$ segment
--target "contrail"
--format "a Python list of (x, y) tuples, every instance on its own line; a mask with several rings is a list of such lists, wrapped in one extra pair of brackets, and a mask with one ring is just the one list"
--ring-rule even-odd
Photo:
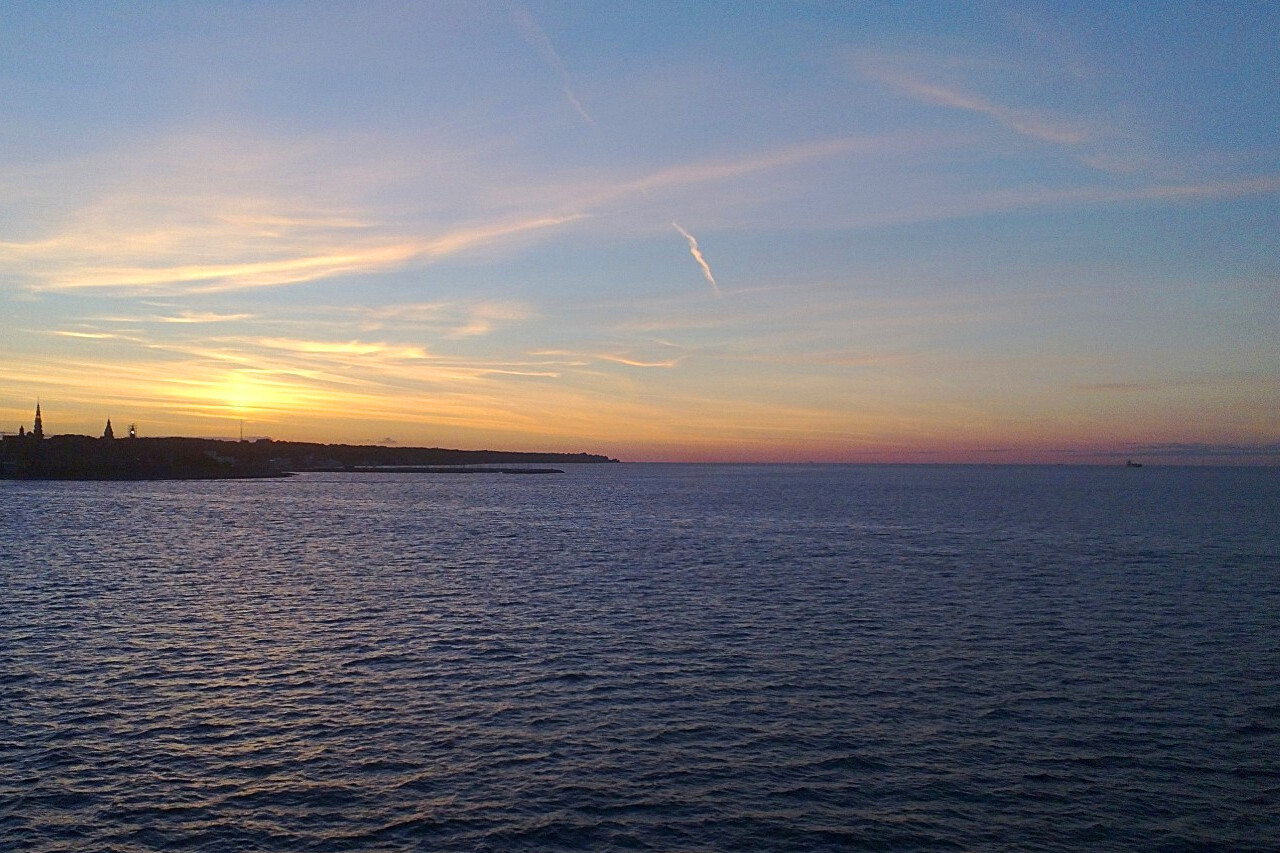
[(695, 237), (673, 220), (672, 224), (675, 229), (687, 239), (691, 254), (701, 268), (705, 277), (718, 297), (722, 294), (710, 268), (702, 255)]
[(572, 88), (568, 71), (545, 31), (537, 24), (530, 13), (522, 6), (514, 6), (513, 16), (524, 37), (538, 52), (549, 66), (560, 76), (564, 96), (587, 125), (595, 126), (595, 121), (581, 104)]

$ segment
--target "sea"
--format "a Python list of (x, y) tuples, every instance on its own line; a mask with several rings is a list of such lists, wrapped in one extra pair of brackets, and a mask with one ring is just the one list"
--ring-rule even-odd
[(0, 482), (0, 849), (7, 851), (1083, 851), (1274, 851), (1280, 848), (1280, 468), (598, 464), (565, 466), (563, 475), (307, 474), (280, 480), (193, 482)]

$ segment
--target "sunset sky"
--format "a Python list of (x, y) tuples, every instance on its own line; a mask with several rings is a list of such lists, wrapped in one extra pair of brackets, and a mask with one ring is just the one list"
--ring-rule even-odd
[(4, 3), (0, 26), (0, 430), (15, 433), (41, 399), (47, 432), (100, 434), (107, 418), (153, 436), (265, 436), (296, 440), (603, 453), (629, 460), (1091, 462), (1280, 463), (1280, 3), (1266, 2), (1041, 3), (699, 2), (374, 2)]

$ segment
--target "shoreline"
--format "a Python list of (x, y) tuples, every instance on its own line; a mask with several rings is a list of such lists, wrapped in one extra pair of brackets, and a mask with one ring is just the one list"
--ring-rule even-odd
[(114, 481), (255, 479), (283, 478), (306, 472), (345, 473), (402, 473), (435, 474), (485, 473), (520, 474), (565, 473), (559, 469), (527, 467), (542, 464), (617, 464), (619, 460), (594, 453), (552, 453), (363, 445), (328, 445), (304, 442), (279, 442), (264, 438), (253, 442), (175, 437), (118, 439), (70, 435), (45, 437), (27, 436), (4, 436), (0, 448), (0, 479)]

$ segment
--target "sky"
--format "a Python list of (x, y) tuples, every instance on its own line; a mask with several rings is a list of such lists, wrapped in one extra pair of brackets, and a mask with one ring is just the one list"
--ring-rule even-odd
[(502, 2), (12, 2), (0, 2), (0, 429), (28, 428), (38, 398), (47, 433), (100, 434), (107, 419), (145, 435), (181, 435), (595, 453), (637, 461), (997, 462), (1280, 464), (1280, 4), (1265, 2)]

